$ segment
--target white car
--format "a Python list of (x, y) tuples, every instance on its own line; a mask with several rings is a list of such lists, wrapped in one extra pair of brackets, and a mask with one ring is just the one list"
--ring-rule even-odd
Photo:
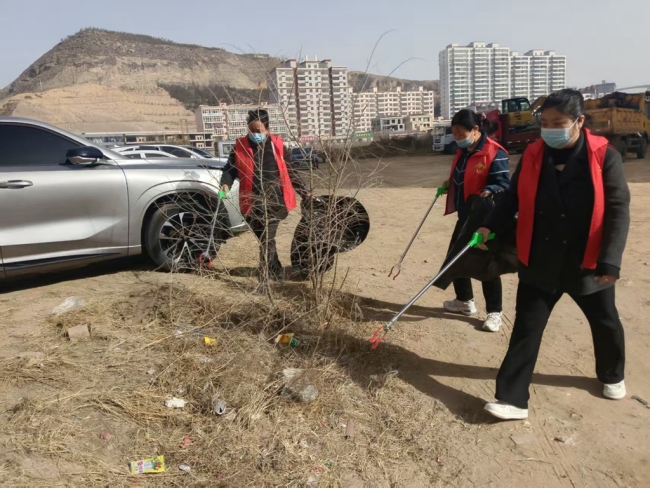
[(134, 150), (132, 151), (124, 151), (119, 153), (125, 157), (131, 159), (148, 159), (171, 158), (176, 158), (178, 157), (161, 151), (153, 150)]

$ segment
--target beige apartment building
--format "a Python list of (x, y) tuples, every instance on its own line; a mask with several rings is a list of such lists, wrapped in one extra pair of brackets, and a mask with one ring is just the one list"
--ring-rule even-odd
[[(434, 116), (434, 92), (426, 90), (422, 87), (411, 91), (404, 91), (399, 87), (392, 91), (381, 92), (376, 88), (368, 92), (354, 93), (350, 90), (350, 95), (352, 99), (355, 132), (364, 132), (373, 130), (373, 121), (380, 118), (398, 117), (402, 118), (412, 115), (420, 115), (424, 117), (428, 117), (431, 124)], [(374, 125), (376, 127), (384, 127), (381, 123)]]
[(275, 134), (286, 136), (289, 132), (283, 113), (279, 105), (263, 103), (259, 105), (246, 104), (236, 105), (223, 104), (216, 106), (199, 106), (195, 112), (196, 122), (198, 131), (208, 134), (213, 134), (213, 139), (232, 140), (248, 134), (247, 118), (249, 111), (258, 108), (266, 109), (269, 113), (270, 125), (270, 131)]
[(341, 137), (349, 134), (351, 113), (347, 68), (333, 66), (331, 60), (326, 59), (321, 61), (305, 59), (301, 63), (294, 59), (287, 60), (279, 67), (268, 73), (267, 80), (270, 102), (280, 107), (288, 128), (294, 137), (314, 136), (324, 138)]
[(433, 114), (409, 114), (404, 119), (404, 124), (406, 132), (427, 132), (433, 129), (433, 123), (434, 119)]

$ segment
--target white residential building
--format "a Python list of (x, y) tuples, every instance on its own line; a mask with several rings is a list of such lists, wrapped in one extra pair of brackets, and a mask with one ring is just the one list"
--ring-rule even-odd
[(451, 118), (457, 112), (474, 104), (498, 103), (502, 100), (513, 97), (527, 97), (532, 101), (539, 96), (564, 88), (566, 84), (566, 56), (556, 54), (552, 51), (530, 51), (523, 55), (511, 53), (509, 48), (481, 42), (473, 42), (466, 46), (451, 44), (439, 53), (441, 110), (443, 118)]
[(520, 56), (517, 52), (512, 52), (511, 59), (513, 86), (512, 97), (527, 97), (532, 102), (539, 97), (548, 94), (566, 87), (566, 56), (557, 54), (553, 51), (531, 50)]
[(248, 133), (248, 129), (247, 120), (249, 111), (259, 108), (269, 111), (269, 124), (270, 132), (282, 136), (286, 136), (289, 132), (281, 109), (279, 105), (262, 103), (261, 105), (231, 105), (223, 104), (216, 106), (200, 106), (196, 109), (195, 113), (197, 129), (202, 132), (213, 135), (213, 139), (218, 139), (233, 140)]
[(424, 114), (432, 119), (434, 114), (434, 93), (419, 86), (417, 90), (403, 91), (399, 86), (393, 91), (380, 92), (376, 87), (370, 91), (355, 93), (350, 88), (350, 95), (353, 107), (354, 128), (356, 132), (366, 132), (372, 130), (372, 121), (379, 117), (403, 117), (414, 115)]
[(350, 99), (353, 107), (352, 118), (353, 116), (354, 132), (357, 133), (370, 132), (372, 129), (372, 122), (378, 115), (378, 103), (377, 90), (375, 89), (371, 91), (356, 93), (349, 87)]
[(347, 68), (333, 66), (330, 60), (306, 60), (304, 61), (288, 60), (268, 74), (267, 83), (270, 94), (270, 102), (279, 105), (293, 137), (314, 136), (325, 138), (345, 136), (349, 133), (351, 113), (348, 84)]

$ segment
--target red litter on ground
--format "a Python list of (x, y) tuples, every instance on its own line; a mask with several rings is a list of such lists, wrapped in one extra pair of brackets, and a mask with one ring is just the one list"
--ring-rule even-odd
[(186, 449), (190, 447), (190, 446), (194, 444), (194, 440), (191, 436), (187, 435), (185, 437), (184, 435), (183, 441), (180, 445), (179, 447), (182, 449)]

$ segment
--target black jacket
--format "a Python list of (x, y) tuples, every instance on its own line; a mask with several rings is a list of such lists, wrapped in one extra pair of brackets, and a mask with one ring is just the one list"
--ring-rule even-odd
[[(279, 172), (271, 141), (267, 138), (265, 143), (258, 144), (251, 142), (254, 154), (254, 163), (253, 196), (258, 197), (265, 196), (257, 200), (266, 202), (266, 211), (276, 217), (281, 219), (285, 218), (288, 214), (284, 201), (279, 179)], [(295, 169), (291, 166), (289, 153), (285, 150), (284, 158), (290, 179), (295, 191), (304, 199), (308, 192), (307, 188)], [(232, 186), (235, 180), (239, 177), (237, 168), (235, 151), (229, 155), (227, 164), (224, 168), (221, 180), (221, 184)], [(262, 206), (253, 202), (253, 214), (264, 214)]]
[[(587, 295), (613, 285), (600, 285), (593, 279), (597, 276), (610, 275), (619, 276), (623, 253), (626, 244), (630, 221), (629, 207), (630, 195), (623, 169), (622, 158), (616, 150), (607, 148), (603, 169), (603, 176), (605, 195), (605, 210), (603, 240), (596, 270), (583, 269), (582, 263), (587, 243), (594, 204), (594, 192), (587, 154), (586, 140), (583, 133), (574, 148), (558, 151), (545, 146), (542, 166), (535, 204), (535, 218), (529, 266), (520, 265), (519, 280), (548, 292), (564, 292), (576, 295)], [(518, 191), (521, 160), (512, 178), (511, 187), (484, 226), (498, 233), (502, 225), (518, 212)], [(561, 172), (556, 168), (566, 164)]]

